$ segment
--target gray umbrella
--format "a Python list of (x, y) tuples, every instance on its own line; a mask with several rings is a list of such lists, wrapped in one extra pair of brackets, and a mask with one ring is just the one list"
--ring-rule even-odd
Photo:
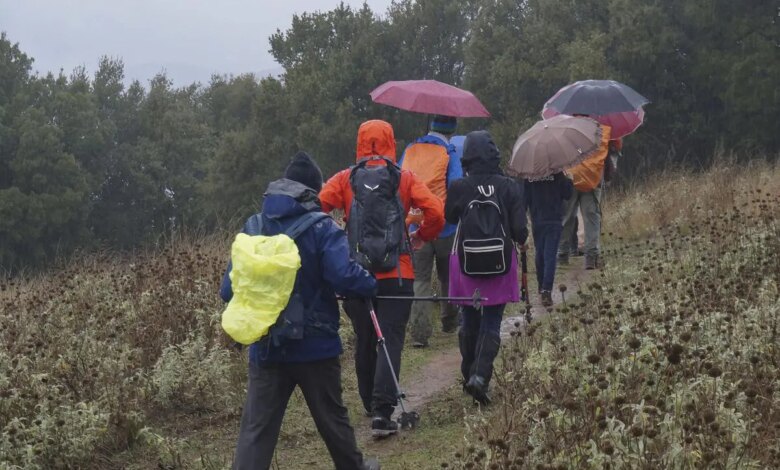
[(568, 85), (560, 90), (549, 100), (544, 104), (544, 110), (553, 109), (559, 113), (572, 115), (577, 114), (596, 116), (601, 116), (613, 113), (634, 112), (638, 110), (649, 101), (630, 87), (622, 83), (612, 80), (584, 80)]
[(573, 167), (595, 153), (599, 148), (602, 137), (602, 131), (598, 122), (589, 118), (560, 115), (549, 119), (537, 122), (534, 126), (520, 136), (515, 143), (509, 165), (508, 173), (514, 176), (524, 178), (540, 178)]

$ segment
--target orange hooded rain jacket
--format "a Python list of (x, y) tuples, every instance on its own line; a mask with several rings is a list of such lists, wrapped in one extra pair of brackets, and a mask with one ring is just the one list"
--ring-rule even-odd
[(602, 124), (602, 139), (598, 150), (591, 156), (586, 159), (578, 165), (569, 170), (573, 177), (574, 188), (581, 192), (591, 192), (600, 184), (604, 173), (605, 162), (609, 152), (609, 147), (611, 127)]
[[(417, 179), (413, 173), (403, 169), (398, 192), (406, 214), (411, 207), (419, 208), (424, 216), (417, 235), (422, 241), (430, 241), (436, 238), (444, 225), (443, 202), (432, 193), (425, 183)], [(356, 161), (373, 156), (383, 156), (392, 161), (396, 162), (396, 148), (393, 129), (389, 123), (381, 120), (371, 120), (362, 123), (358, 131)], [(323, 211), (327, 213), (335, 209), (343, 209), (348, 220), (353, 196), (349, 180), (351, 168), (348, 168), (337, 173), (326, 182), (319, 195)], [(400, 276), (405, 279), (415, 279), (410, 254), (402, 254), (400, 258)], [(374, 273), (377, 279), (398, 278), (398, 271), (394, 269), (384, 273)], [(382, 159), (368, 164), (385, 164)]]

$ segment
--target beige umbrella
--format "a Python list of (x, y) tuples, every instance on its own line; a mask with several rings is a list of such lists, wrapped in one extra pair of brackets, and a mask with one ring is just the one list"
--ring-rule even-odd
[(564, 115), (559, 115), (552, 118), (538, 122), (518, 138), (514, 145), (509, 165), (508, 173), (514, 176), (524, 178), (536, 178), (548, 176), (557, 172), (573, 167), (595, 153), (599, 148), (602, 137), (602, 131), (598, 121), (585, 117), (575, 117)]

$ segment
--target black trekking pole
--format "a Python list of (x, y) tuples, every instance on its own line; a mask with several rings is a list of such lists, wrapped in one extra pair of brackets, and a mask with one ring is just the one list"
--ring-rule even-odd
[[(439, 302), (464, 301), (471, 301), (473, 307), (479, 309), (484, 301), (489, 299), (480, 295), (479, 289), (475, 289), (474, 294), (470, 297), (445, 297), (433, 295), (434, 296), (391, 296), (381, 295), (373, 297), (379, 300), (409, 300), (416, 301)], [(349, 300), (348, 298), (340, 296), (337, 300)]]
[(368, 299), (366, 303), (369, 308), (369, 311), (378, 341), (383, 350), (392, 376), (396, 391), (396, 397), (399, 401), (402, 412), (398, 420), (399, 426), (403, 429), (411, 429), (415, 427), (419, 421), (420, 417), (418, 413), (413, 411), (407, 412), (404, 404), (405, 394), (401, 389), (385, 343), (385, 339), (382, 333), (372, 302)]
[(519, 249), (520, 253), (521, 267), (521, 298), (525, 303), (525, 318), (527, 323), (530, 324), (532, 320), (530, 297), (528, 286), (528, 280), (527, 275), (528, 271), (527, 262), (527, 245), (521, 245)]

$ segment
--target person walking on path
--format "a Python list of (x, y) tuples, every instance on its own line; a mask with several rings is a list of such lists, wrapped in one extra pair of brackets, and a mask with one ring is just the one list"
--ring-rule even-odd
[[(480, 295), (487, 298), (480, 308), (467, 302), (461, 302), (459, 345), (462, 357), (461, 368), (465, 391), (481, 404), (489, 404), (488, 386), (493, 372), (493, 363), (500, 349), (500, 326), (506, 303), (520, 301), (517, 254), (514, 243), (525, 244), (528, 235), (523, 197), (523, 186), (517, 181), (504, 175), (499, 167), (501, 155), (488, 131), (476, 131), (468, 134), (464, 146), (462, 164), (466, 177), (451, 184), (445, 208), (445, 216), (448, 223), (458, 224), (456, 238), (450, 260), (450, 296), (471, 297), (478, 288)], [(496, 239), (502, 239), (498, 245)]]
[(565, 202), (571, 198), (573, 193), (573, 185), (569, 175), (561, 172), (545, 177), (525, 180), (524, 191), (526, 206), (531, 215), (532, 231), (535, 248), (535, 260), (537, 281), (542, 305), (548, 307), (553, 305), (552, 294), (556, 269), (558, 248), (561, 240), (563, 212)]
[[(269, 469), (288, 402), (295, 388), (300, 388), (319, 432), (325, 442), (336, 468), (341, 470), (380, 469), (377, 460), (364, 461), (356, 442), (342, 398), (340, 357), (342, 345), (338, 332), (340, 317), (336, 294), (368, 298), (376, 293), (376, 282), (373, 276), (350, 258), (346, 235), (330, 217), (323, 217), (294, 240), (302, 259), (293, 291), (303, 299), (304, 317), (303, 339), (289, 339), (277, 346), (268, 336), (249, 346), (249, 381), (246, 401), (243, 410), (233, 469), (240, 470)], [(321, 210), (317, 194), (322, 185), (322, 175), (317, 165), (307, 154), (300, 152), (292, 159), (283, 178), (270, 183), (266, 192), (261, 213), (247, 221), (243, 232), (249, 235), (276, 235), (287, 231), (306, 214)], [(219, 294), (228, 303), (234, 295), (228, 267)]]
[[(462, 171), (459, 154), (449, 140), (456, 130), (457, 118), (437, 115), (431, 120), (428, 134), (417, 139), (405, 149), (400, 161), (401, 168), (412, 172), (427, 185), (431, 192), (444, 202), (447, 197), (447, 190), (454, 181), (462, 177)], [(428, 297), (433, 295), (431, 279), (434, 263), (442, 295), (447, 295), (449, 283), (449, 257), (454, 237), (455, 225), (447, 223), (438, 235), (437, 239), (425, 243), (413, 253), (413, 263), (415, 275), (414, 292), (416, 296)], [(431, 313), (434, 308), (440, 308), (440, 319), (442, 331), (446, 333), (452, 333), (458, 328), (457, 307), (449, 303), (413, 302), (410, 321), (410, 331), (413, 347), (427, 347), (432, 331)], [(416, 230), (420, 215), (410, 215), (407, 220), (411, 230)]]
[(601, 197), (606, 163), (609, 152), (611, 127), (602, 124), (602, 140), (599, 150), (580, 164), (569, 170), (572, 176), (575, 190), (573, 195), (565, 205), (563, 220), (563, 231), (561, 235), (558, 253), (558, 262), (563, 265), (568, 264), (570, 249), (570, 241), (573, 236), (577, 209), (581, 211), (583, 221), (585, 237), (584, 249), (585, 255), (585, 269), (590, 270), (599, 268), (601, 220)]
[[(352, 255), (371, 269), (377, 279), (378, 294), (384, 296), (413, 296), (414, 271), (412, 267), (411, 247), (435, 239), (444, 225), (443, 204), (413, 172), (400, 170), (395, 164), (396, 148), (392, 126), (385, 121), (371, 120), (360, 125), (357, 140), (357, 165), (338, 173), (328, 180), (320, 193), (323, 211), (344, 210)], [(355, 363), (359, 393), (366, 412), (374, 417), (370, 427), (375, 438), (397, 433), (398, 426), (391, 419), (397, 400), (397, 391), (385, 355), (377, 355), (377, 340), (366, 303), (361, 300), (348, 300), (343, 303), (345, 311), (350, 319), (356, 336)], [(400, 375), (401, 355), (411, 308), (411, 300), (375, 300), (374, 307), (395, 372)], [(410, 233), (407, 241), (405, 220), (411, 207), (421, 209), (422, 218), (418, 229)]]

